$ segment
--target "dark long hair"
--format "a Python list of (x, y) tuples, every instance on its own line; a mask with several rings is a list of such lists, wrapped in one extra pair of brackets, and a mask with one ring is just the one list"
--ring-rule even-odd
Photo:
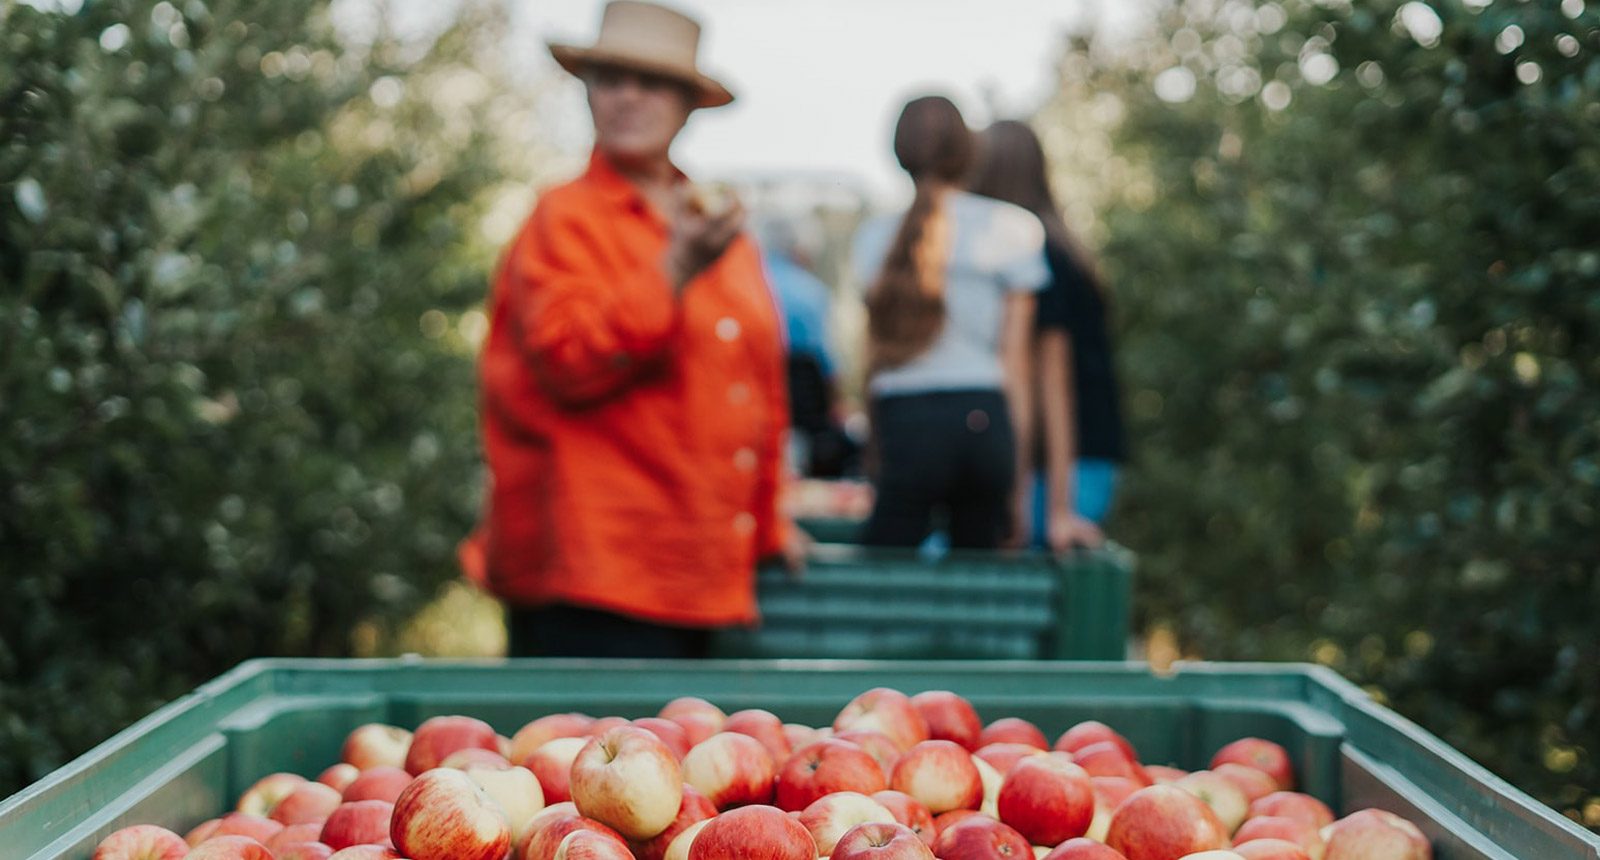
[(949, 256), (949, 217), (936, 190), (940, 183), (959, 184), (970, 170), (975, 147), (972, 135), (957, 107), (947, 97), (929, 96), (913, 99), (903, 108), (894, 133), (894, 153), (915, 184), (915, 196), (900, 225), (877, 278), (867, 293), (869, 348), (869, 365), (873, 371), (906, 363), (928, 349), (942, 330), (945, 319), (945, 269)]
[(974, 193), (1020, 206), (1035, 214), (1043, 223), (1048, 238), (1069, 255), (1095, 290), (1103, 295), (1105, 291), (1097, 261), (1066, 227), (1050, 186), (1045, 156), (1039, 139), (1026, 123), (1005, 119), (995, 123), (981, 133), (977, 163), (968, 182), (968, 188)]

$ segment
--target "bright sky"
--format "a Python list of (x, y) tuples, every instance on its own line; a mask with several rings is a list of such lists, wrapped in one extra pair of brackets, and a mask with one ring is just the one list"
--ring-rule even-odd
[[(729, 107), (697, 113), (676, 146), (675, 157), (693, 175), (711, 178), (798, 171), (853, 176), (874, 198), (895, 198), (909, 191), (890, 150), (892, 124), (906, 98), (931, 91), (951, 95), (975, 127), (991, 121), (990, 103), (1007, 116), (1026, 115), (1047, 96), (1063, 34), (1098, 27), (1104, 33), (1124, 32), (1137, 24), (1145, 3), (1134, 0), (676, 0), (672, 4), (702, 21), (701, 66), (733, 88), (739, 99)], [(508, 0), (517, 13), (518, 32), (526, 33), (543, 68), (556, 69), (543, 45), (547, 39), (590, 45), (597, 34), (603, 0)], [(581, 86), (572, 81), (559, 102), (563, 116), (586, 126)]]

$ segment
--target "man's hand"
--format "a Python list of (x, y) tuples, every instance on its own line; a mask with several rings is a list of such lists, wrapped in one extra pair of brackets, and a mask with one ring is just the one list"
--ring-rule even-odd
[(664, 269), (675, 291), (680, 291), (692, 280), (716, 261), (728, 248), (745, 227), (746, 212), (740, 201), (731, 194), (726, 195), (726, 205), (717, 211), (707, 211), (704, 196), (686, 182), (676, 188), (675, 203), (671, 211), (672, 233), (664, 263)]
[(1102, 546), (1106, 539), (1102, 530), (1091, 521), (1071, 511), (1053, 511), (1048, 518), (1046, 538), (1050, 549), (1057, 553), (1066, 553), (1075, 547), (1096, 548)]
[(803, 574), (812, 548), (815, 542), (808, 533), (795, 524), (791, 522), (787, 530), (787, 538), (780, 551), (781, 560), (786, 570), (792, 578), (799, 579)]

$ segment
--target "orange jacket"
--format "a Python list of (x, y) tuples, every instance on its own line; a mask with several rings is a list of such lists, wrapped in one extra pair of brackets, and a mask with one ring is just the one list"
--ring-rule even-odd
[(784, 537), (777, 509), (787, 411), (780, 323), (754, 244), (743, 236), (676, 298), (659, 267), (669, 239), (668, 224), (598, 152), (583, 177), (545, 193), (510, 247), (492, 286), (490, 332), (480, 360), (482, 428), (491, 481), (485, 520), (458, 553), (467, 575), (513, 604), (572, 603), (670, 624), (705, 627), (754, 622), (754, 562), (777, 551)]

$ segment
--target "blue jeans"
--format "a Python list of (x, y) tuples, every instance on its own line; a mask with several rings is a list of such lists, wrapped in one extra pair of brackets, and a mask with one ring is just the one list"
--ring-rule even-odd
[[(1116, 462), (1108, 459), (1089, 458), (1076, 461), (1075, 510), (1081, 516), (1102, 527), (1113, 502), (1120, 468)], [(1048, 498), (1043, 473), (1037, 471), (1033, 477), (1031, 492), (1032, 544), (1037, 547), (1043, 547), (1048, 511)]]

